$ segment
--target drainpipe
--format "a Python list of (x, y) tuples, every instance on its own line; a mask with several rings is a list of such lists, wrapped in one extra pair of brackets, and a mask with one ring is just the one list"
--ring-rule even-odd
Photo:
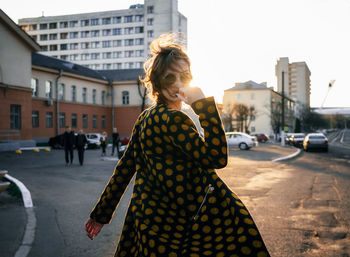
[(62, 75), (62, 69), (60, 69), (59, 72), (59, 74), (56, 79), (55, 83), (56, 91), (55, 89), (56, 93), (56, 136), (59, 135), (59, 104), (58, 87), (58, 82)]
[(113, 83), (111, 79), (109, 79), (108, 82), (110, 87), (111, 101), (112, 119), (112, 123), (111, 121), (112, 127), (112, 132), (114, 127), (115, 127), (114, 112), (114, 92)]

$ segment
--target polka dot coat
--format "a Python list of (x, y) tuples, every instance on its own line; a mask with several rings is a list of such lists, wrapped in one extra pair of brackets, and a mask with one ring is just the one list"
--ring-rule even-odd
[(223, 183), (214, 170), (225, 167), (227, 163), (227, 142), (220, 118), (213, 97), (199, 100), (192, 104), (193, 109), (199, 117), (201, 125), (205, 131), (203, 137), (199, 134), (192, 120), (185, 113), (170, 108), (162, 104), (158, 104), (144, 111), (139, 117), (135, 124), (129, 144), (123, 156), (118, 163), (112, 176), (90, 216), (94, 220), (101, 223), (109, 223), (118, 203), (135, 172), (136, 178), (132, 197), (115, 256), (169, 256), (173, 257), (188, 256), (192, 257), (201, 256), (254, 256), (263, 257), (269, 255), (257, 228), (247, 209), (236, 195)]

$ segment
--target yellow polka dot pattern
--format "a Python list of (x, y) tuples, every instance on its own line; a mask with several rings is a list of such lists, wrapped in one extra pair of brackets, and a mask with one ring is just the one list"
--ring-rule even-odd
[[(237, 196), (232, 192), (217, 175), (214, 169), (225, 167), (227, 163), (227, 145), (221, 121), (213, 97), (197, 101), (191, 106), (200, 118), (201, 125), (205, 131), (203, 139), (199, 134), (191, 119), (185, 113), (169, 108), (163, 104), (158, 104), (144, 111), (139, 117), (135, 124), (130, 142), (122, 158), (118, 163), (112, 176), (90, 216), (95, 220), (101, 223), (109, 223), (120, 199), (135, 172), (136, 176), (134, 190), (115, 256), (174, 256), (269, 256), (263, 241), (255, 224), (247, 209)], [(208, 183), (214, 187), (214, 191), (209, 191), (208, 196), (204, 197), (208, 189)]]

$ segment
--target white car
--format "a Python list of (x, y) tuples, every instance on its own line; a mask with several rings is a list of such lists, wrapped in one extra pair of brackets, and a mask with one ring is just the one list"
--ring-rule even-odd
[(257, 146), (257, 141), (256, 137), (253, 137), (245, 133), (239, 132), (227, 132), (226, 135), (229, 148), (233, 148), (237, 147), (241, 149), (242, 150), (248, 150), (252, 147)]
[(100, 144), (100, 139), (102, 135), (103, 134), (97, 133), (88, 133), (86, 134), (88, 141), (88, 148), (100, 148), (101, 142)]

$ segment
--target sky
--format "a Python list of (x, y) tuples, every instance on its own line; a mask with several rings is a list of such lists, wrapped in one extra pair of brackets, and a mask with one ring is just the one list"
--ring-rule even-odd
[[(178, 0), (178, 10), (187, 17), (188, 27), (188, 54), (191, 58), (193, 75), (194, 79), (192, 85), (201, 87), (207, 96), (213, 95), (218, 102), (222, 102), (224, 90), (231, 88), (238, 82), (252, 80), (258, 83), (267, 82), (267, 86), (277, 88), (277, 80), (275, 74), (275, 64), (280, 57), (288, 57), (290, 62), (306, 62), (311, 72), (311, 94), (310, 98), (312, 107), (320, 107), (325, 99), (324, 107), (350, 107), (350, 0)], [(10, 18), (16, 22), (21, 18), (36, 17), (43, 15), (49, 16), (111, 10), (128, 9), (130, 5), (144, 2), (132, 0), (88, 0), (82, 1), (61, 0), (55, 4), (51, 1), (43, 0), (34, 0), (28, 1), (21, 0), (17, 1), (3, 1), (0, 7)], [(328, 85), (331, 80), (335, 80), (333, 87), (328, 91)]]

